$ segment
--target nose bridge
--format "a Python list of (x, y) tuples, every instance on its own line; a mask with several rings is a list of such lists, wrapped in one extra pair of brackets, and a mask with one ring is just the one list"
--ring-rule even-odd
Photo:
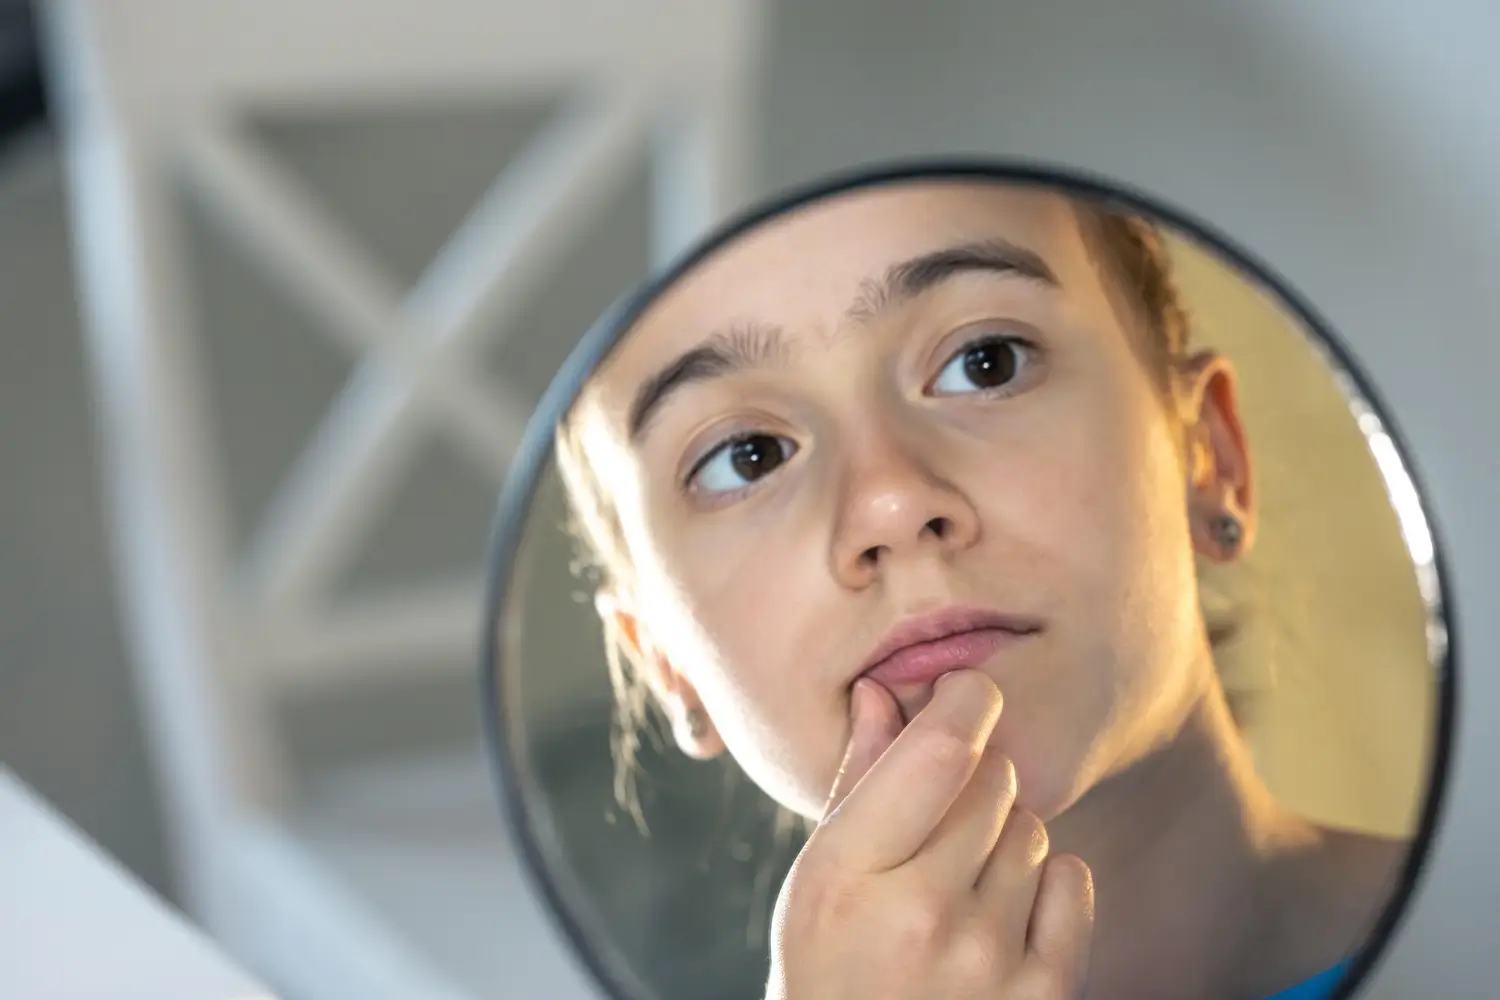
[(848, 475), (851, 499), (862, 491), (903, 491), (921, 488), (936, 480), (935, 470), (930, 467), (931, 449), (923, 447), (915, 434), (899, 419), (876, 412), (861, 413), (849, 429), (850, 453)]

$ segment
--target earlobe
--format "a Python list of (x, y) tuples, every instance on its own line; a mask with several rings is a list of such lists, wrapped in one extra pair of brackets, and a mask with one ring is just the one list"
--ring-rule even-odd
[(1190, 380), (1188, 398), (1189, 439), (1188, 498), (1195, 550), (1214, 562), (1229, 562), (1241, 557), (1252, 547), (1256, 523), (1255, 496), (1247, 436), (1240, 416), (1233, 368), (1227, 360), (1213, 352), (1203, 352), (1191, 359), (1186, 373)]
[(600, 589), (595, 596), (594, 603), (604, 628), (606, 642), (616, 643), (638, 679), (645, 684), (656, 702), (670, 722), (675, 741), (686, 755), (701, 760), (713, 759), (724, 750), (724, 745), (691, 683), (652, 641), (649, 632), (615, 592)]
[(684, 754), (698, 760), (707, 760), (715, 758), (725, 749), (723, 742), (702, 704), (684, 704), (672, 711), (674, 738)]

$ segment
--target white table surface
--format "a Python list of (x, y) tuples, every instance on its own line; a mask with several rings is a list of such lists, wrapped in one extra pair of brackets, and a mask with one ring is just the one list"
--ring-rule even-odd
[(0, 998), (7, 1000), (271, 1000), (271, 994), (220, 952), (211, 941), (81, 833), (10, 772), (0, 766)]

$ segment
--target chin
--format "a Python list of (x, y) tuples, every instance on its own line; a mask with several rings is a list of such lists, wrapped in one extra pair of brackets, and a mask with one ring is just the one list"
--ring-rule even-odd
[(829, 785), (820, 789), (815, 777), (790, 766), (781, 766), (764, 758), (748, 758), (736, 755), (734, 759), (746, 777), (781, 808), (809, 820), (817, 821), (822, 818), (833, 779), (829, 778)]
[(1054, 784), (1024, 777), (1018, 771), (1018, 790), (1016, 806), (1032, 813), (1044, 823), (1051, 823), (1073, 806), (1080, 797), (1070, 783), (1058, 782)]
[(1064, 748), (1041, 746), (1028, 753), (1011, 752), (1017, 775), (1017, 793), (1016, 806), (1032, 813), (1045, 823), (1049, 823), (1072, 807), (1083, 795), (1079, 779), (1080, 766), (1073, 766), (1072, 756)]

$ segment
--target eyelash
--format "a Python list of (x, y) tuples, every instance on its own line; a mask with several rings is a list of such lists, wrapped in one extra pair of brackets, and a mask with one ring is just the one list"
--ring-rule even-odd
[[(786, 440), (784, 436), (758, 429), (738, 432), (717, 440), (693, 463), (686, 474), (683, 484), (684, 492), (699, 493), (717, 503), (731, 501), (757, 488), (759, 480), (749, 482), (740, 488), (708, 492), (697, 489), (697, 481), (710, 462), (732, 450), (736, 445), (759, 438), (769, 438), (779, 441)], [(780, 461), (788, 461), (799, 450), (793, 442), (788, 453)]]
[[(1034, 341), (1017, 335), (986, 332), (964, 342), (946, 356), (938, 373), (928, 384), (926, 391), (931, 391), (931, 386), (953, 362), (969, 352), (979, 348), (994, 345), (1005, 345), (1017, 349), (1025, 358), (1018, 375), (999, 387), (978, 387), (971, 393), (950, 393), (943, 396), (969, 395), (987, 399), (1004, 398), (1019, 391), (1014, 385), (1016, 379), (1024, 377), (1030, 366), (1036, 363), (1036, 357), (1041, 351)], [(684, 477), (682, 488), (688, 492), (702, 492), (696, 489), (697, 481), (709, 463), (740, 444), (761, 437), (783, 440), (782, 436), (763, 430), (755, 429), (738, 432), (717, 440), (690, 466)], [(728, 502), (745, 494), (757, 487), (759, 480), (747, 483), (744, 487), (713, 492), (709, 495), (717, 502)], [(798, 450), (793, 442), (789, 453), (781, 461), (788, 461)]]
[(974, 391), (965, 393), (937, 393), (938, 398), (947, 398), (962, 395), (978, 397), (982, 399), (1006, 398), (1020, 392), (1026, 386), (1016, 384), (1029, 377), (1029, 373), (1034, 366), (1040, 363), (1042, 350), (1038, 344), (1029, 338), (1013, 334), (995, 332), (991, 330), (968, 339), (944, 356), (936, 374), (930, 378), (923, 391), (932, 394), (932, 387), (942, 376), (949, 366), (969, 352), (991, 345), (1001, 345), (1013, 347), (1024, 359), (1015, 376), (1002, 385), (991, 387), (976, 387)]
[(709, 462), (722, 453), (738, 444), (765, 433), (758, 431), (746, 431), (735, 433), (715, 440), (702, 455), (691, 464), (684, 478), (686, 486), (691, 486)]

